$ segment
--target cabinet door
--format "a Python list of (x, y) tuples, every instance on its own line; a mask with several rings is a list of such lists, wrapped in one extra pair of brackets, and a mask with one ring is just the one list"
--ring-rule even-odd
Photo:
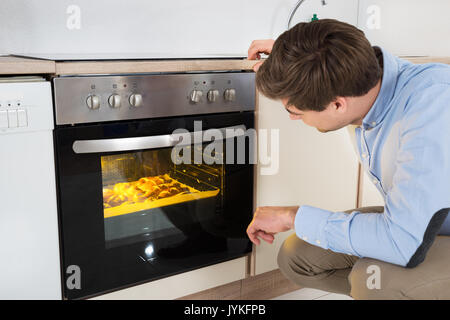
[[(270, 130), (279, 130), (279, 152), (272, 152), (271, 165), (278, 156), (279, 163), (278, 170), (274, 170), (274, 174), (266, 175), (261, 170), (269, 166), (261, 164), (260, 158), (256, 170), (256, 206), (285, 206), (306, 204), (330, 210), (348, 210), (356, 207), (358, 168), (358, 162), (349, 137), (348, 131), (344, 129), (324, 134), (306, 125), (301, 121), (291, 121), (281, 102), (273, 101), (259, 95), (259, 102), (257, 108), (257, 128), (269, 130), (268, 136), (270, 137)], [(277, 257), (280, 246), (283, 242), (293, 231), (277, 234), (273, 244), (262, 243), (254, 248), (251, 273), (260, 274), (278, 268)], [(261, 130), (258, 135), (260, 149), (262, 148)], [(269, 141), (270, 149), (275, 147), (274, 143)]]

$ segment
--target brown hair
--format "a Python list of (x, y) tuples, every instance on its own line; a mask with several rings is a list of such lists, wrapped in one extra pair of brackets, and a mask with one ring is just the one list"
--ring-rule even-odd
[(279, 36), (276, 40), (269, 56), (259, 69), (256, 75), (256, 84), (259, 91), (270, 99), (288, 99), (288, 105), (292, 105), (301, 110), (308, 110), (323, 111), (329, 103), (337, 97), (362, 96), (377, 84), (382, 72), (373, 49), (362, 31), (349, 24), (331, 19), (325, 19), (304, 23), (299, 23)]

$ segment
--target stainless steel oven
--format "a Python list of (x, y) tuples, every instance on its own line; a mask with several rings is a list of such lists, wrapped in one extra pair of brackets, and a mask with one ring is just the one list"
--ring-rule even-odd
[[(237, 71), (201, 73), (75, 76), (53, 78), (56, 125), (54, 134), (56, 153), (59, 214), (60, 218), (62, 257), (65, 280), (64, 296), (68, 299), (86, 298), (128, 286), (153, 280), (243, 256), (250, 252), (251, 246), (245, 231), (252, 217), (253, 203), (253, 139), (255, 95), (254, 73)], [(78, 270), (80, 278), (76, 280), (68, 270)], [(71, 281), (79, 281), (78, 285), (70, 285)]]

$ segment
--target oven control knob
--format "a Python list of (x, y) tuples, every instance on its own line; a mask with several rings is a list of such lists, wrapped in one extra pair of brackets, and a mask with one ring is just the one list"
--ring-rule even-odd
[(108, 100), (110, 107), (114, 108), (118, 108), (121, 107), (121, 96), (117, 94), (114, 94), (110, 96)]
[(200, 102), (203, 95), (203, 92), (200, 90), (193, 90), (190, 95), (190, 101), (194, 103), (196, 103)]
[(224, 98), (225, 100), (230, 102), (235, 101), (236, 97), (236, 93), (235, 89), (226, 89), (224, 92)]
[(209, 90), (207, 93), (207, 98), (209, 102), (215, 102), (217, 98), (219, 95), (219, 91), (217, 90)]
[(142, 96), (141, 94), (132, 94), (129, 98), (129, 102), (131, 106), (135, 107), (139, 107), (141, 106), (143, 101)]
[(86, 101), (87, 106), (91, 109), (98, 109), (100, 106), (100, 98), (98, 96), (94, 95), (89, 95)]

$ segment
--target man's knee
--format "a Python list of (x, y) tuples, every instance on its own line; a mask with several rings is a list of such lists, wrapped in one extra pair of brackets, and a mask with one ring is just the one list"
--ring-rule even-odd
[(302, 240), (294, 233), (286, 239), (280, 248), (277, 259), (279, 267), (283, 274), (289, 278), (294, 275), (297, 276), (315, 276), (318, 272), (311, 262), (316, 260), (318, 254), (320, 255), (321, 248), (312, 245)]
[(354, 262), (354, 258), (350, 256), (333, 252), (310, 244), (300, 239), (294, 234), (287, 238), (281, 247), (278, 256), (278, 264), (280, 269), (284, 276), (301, 287), (306, 287), (344, 294), (349, 294), (350, 288), (347, 278), (351, 267)]
[(286, 239), (285, 240), (281, 246), (278, 253), (277, 260), (278, 265), (282, 273), (289, 278), (291, 277), (287, 276), (293, 271), (291, 265), (292, 267), (292, 261), (294, 258), (296, 245), (295, 244), (297, 236), (293, 234)]

